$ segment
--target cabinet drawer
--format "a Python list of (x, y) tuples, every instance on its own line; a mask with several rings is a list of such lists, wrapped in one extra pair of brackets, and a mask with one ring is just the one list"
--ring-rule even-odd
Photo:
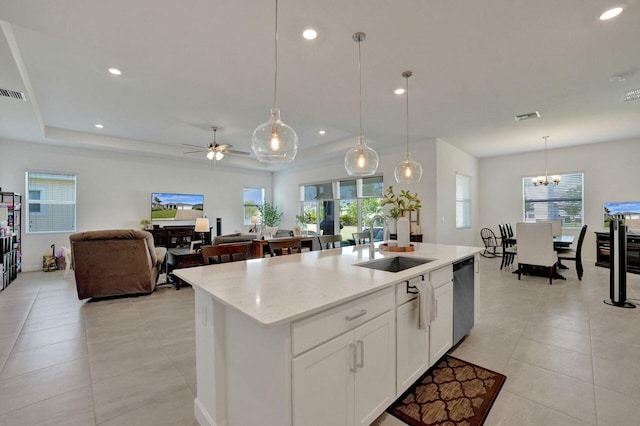
[[(396, 299), (396, 306), (400, 306), (408, 301), (417, 297), (417, 294), (409, 293), (407, 291), (407, 282), (403, 281), (402, 283), (396, 285), (395, 289)], [(410, 285), (414, 285), (415, 282), (423, 281), (425, 275), (419, 275), (408, 280)], [(410, 289), (416, 293), (417, 289)]]
[(296, 322), (292, 326), (292, 339), (293, 355), (295, 356), (332, 338), (352, 329), (389, 310), (394, 308), (394, 288), (390, 287), (383, 290), (336, 307)]
[(430, 282), (435, 289), (453, 280), (453, 269), (452, 265), (448, 265), (448, 266), (429, 272), (429, 278)]

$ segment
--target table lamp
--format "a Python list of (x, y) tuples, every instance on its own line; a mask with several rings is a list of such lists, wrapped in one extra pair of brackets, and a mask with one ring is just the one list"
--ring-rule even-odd
[(257, 215), (253, 215), (251, 218), (252, 227), (249, 231), (254, 233), (257, 232), (257, 225), (259, 222), (259, 218)]
[(209, 219), (205, 217), (206, 218), (196, 218), (195, 228), (195, 232), (199, 232), (202, 243), (203, 245), (205, 242), (204, 232), (210, 232), (210, 230)]

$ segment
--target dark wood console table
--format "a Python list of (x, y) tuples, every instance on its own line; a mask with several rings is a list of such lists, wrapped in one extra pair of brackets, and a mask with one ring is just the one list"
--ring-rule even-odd
[[(636, 274), (640, 274), (640, 235), (632, 234), (627, 234), (627, 272)], [(607, 232), (595, 232), (596, 236), (596, 266), (610, 268), (610, 234)]]
[[(200, 240), (200, 233), (195, 233), (195, 226), (166, 226), (162, 228), (156, 228), (148, 230), (154, 236), (154, 245), (158, 247), (177, 248), (175, 247), (189, 248), (191, 240), (192, 241)], [(204, 233), (205, 239), (201, 245), (207, 245), (211, 244), (211, 232)]]

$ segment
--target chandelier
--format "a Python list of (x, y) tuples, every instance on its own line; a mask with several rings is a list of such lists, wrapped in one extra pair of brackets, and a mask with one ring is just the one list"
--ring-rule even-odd
[(531, 179), (534, 186), (542, 185), (547, 186), (551, 183), (558, 185), (561, 180), (561, 176), (554, 175), (549, 178), (547, 170), (547, 140), (549, 136), (544, 136), (543, 138), (545, 142), (545, 175), (541, 176), (535, 177)]

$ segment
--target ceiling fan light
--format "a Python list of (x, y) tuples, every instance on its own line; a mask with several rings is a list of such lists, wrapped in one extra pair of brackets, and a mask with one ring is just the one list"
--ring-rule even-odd
[(213, 160), (213, 159), (215, 155), (214, 151), (210, 149), (207, 153), (206, 156), (209, 160)]
[(215, 159), (219, 161), (220, 160), (224, 158), (224, 153), (220, 151), (217, 151), (215, 154)]

